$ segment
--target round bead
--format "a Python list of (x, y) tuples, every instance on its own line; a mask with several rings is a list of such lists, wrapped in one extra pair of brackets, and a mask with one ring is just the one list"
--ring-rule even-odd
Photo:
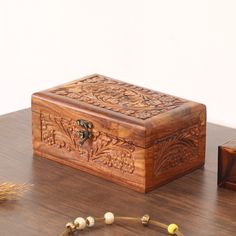
[(115, 218), (113, 213), (109, 212), (108, 212), (104, 214), (104, 219), (106, 224), (113, 224), (114, 220), (114, 218)]
[(141, 219), (142, 224), (146, 226), (148, 225), (150, 218), (150, 216), (146, 214), (147, 215), (144, 215)]
[(168, 233), (174, 235), (176, 231), (177, 229), (178, 231), (178, 226), (175, 224), (170, 224), (168, 227)]
[(70, 229), (71, 233), (72, 232), (76, 231), (76, 227), (75, 227), (74, 223), (70, 222), (66, 224), (66, 228)]
[(90, 227), (94, 226), (95, 222), (95, 219), (92, 217), (90, 216), (86, 218), (86, 222), (88, 227)]
[(75, 219), (74, 222), (75, 225), (78, 230), (83, 230), (86, 226), (86, 220), (84, 218), (80, 217), (79, 217)]

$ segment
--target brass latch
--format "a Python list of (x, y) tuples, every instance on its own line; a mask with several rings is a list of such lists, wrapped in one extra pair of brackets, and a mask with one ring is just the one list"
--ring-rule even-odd
[(80, 119), (76, 121), (79, 126), (83, 128), (83, 130), (78, 131), (78, 135), (80, 139), (80, 145), (83, 145), (86, 140), (92, 137), (92, 131), (91, 129), (93, 128), (93, 124), (91, 122), (81, 119)]

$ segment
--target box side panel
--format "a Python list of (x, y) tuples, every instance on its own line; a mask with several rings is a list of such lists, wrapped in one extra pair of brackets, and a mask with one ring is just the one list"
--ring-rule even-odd
[(163, 132), (163, 135), (155, 140), (153, 146), (148, 148), (146, 152), (146, 159), (148, 159), (146, 168), (148, 169), (146, 179), (146, 189), (149, 190), (162, 185), (170, 181), (186, 174), (204, 165), (205, 159), (206, 126), (206, 109), (204, 105), (199, 104), (194, 107), (191, 107), (191, 113), (183, 119), (185, 122), (176, 121), (176, 124), (172, 123), (169, 124), (175, 128), (166, 126), (166, 130), (173, 130), (169, 133)]
[[(32, 119), (33, 145), (34, 155), (47, 158), (92, 174), (120, 184), (124, 185), (141, 192), (145, 192), (145, 163), (144, 158), (145, 149), (135, 146), (131, 139), (121, 138), (106, 132), (106, 128), (101, 128), (101, 123), (98, 122), (92, 117), (87, 114), (67, 108), (48, 103), (40, 103), (39, 99), (34, 97), (32, 105)], [(80, 136), (78, 135), (80, 131), (85, 131), (84, 127), (80, 127), (76, 122), (75, 117), (87, 120), (89, 117), (94, 126), (91, 130), (92, 136), (82, 144)], [(107, 123), (104, 120), (104, 125)]]

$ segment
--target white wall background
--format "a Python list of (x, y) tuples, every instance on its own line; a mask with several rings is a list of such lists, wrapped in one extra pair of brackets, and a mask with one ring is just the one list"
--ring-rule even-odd
[(167, 1), (148, 0), (23, 0), (0, 0), (0, 114), (2, 114), (30, 106), (30, 99), (31, 93), (96, 72), (139, 85), (204, 103), (208, 106), (208, 120), (215, 123), (236, 127), (236, 82), (236, 1), (178, 0)]

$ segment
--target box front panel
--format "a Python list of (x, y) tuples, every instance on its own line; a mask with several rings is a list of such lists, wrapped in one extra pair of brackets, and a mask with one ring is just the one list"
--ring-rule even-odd
[[(132, 188), (142, 192), (144, 191), (145, 164), (144, 157), (144, 149), (134, 145), (131, 140), (120, 138), (105, 132), (104, 130), (99, 130), (92, 118), (79, 113), (75, 115), (82, 120), (91, 122), (92, 126), (90, 128), (85, 125), (80, 123), (75, 119), (70, 116), (70, 111), (62, 110), (52, 110), (47, 107), (37, 107), (37, 111), (32, 111), (33, 123), (33, 146), (35, 155), (45, 157), (56, 161), (79, 169), (104, 178), (109, 180)], [(86, 135), (89, 131), (91, 136), (84, 140), (83, 135)]]

